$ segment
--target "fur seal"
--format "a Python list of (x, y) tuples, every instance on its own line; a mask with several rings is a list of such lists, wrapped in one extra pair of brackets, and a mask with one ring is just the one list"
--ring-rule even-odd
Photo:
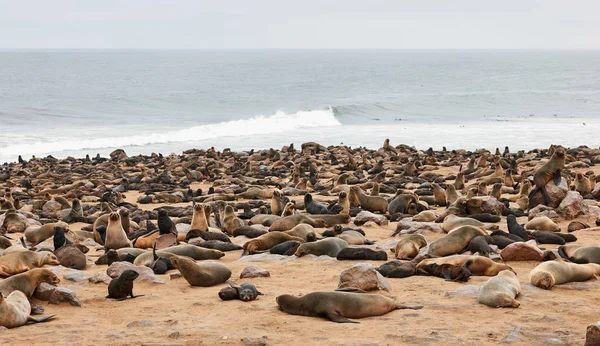
[(320, 227), (324, 227), (324, 221), (320, 220), (315, 220), (309, 216), (305, 214), (296, 214), (289, 216), (283, 217), (276, 220), (272, 223), (269, 229), (270, 232), (277, 231), (283, 232), (291, 229), (297, 225), (301, 223), (305, 223), (310, 225), (316, 228)]
[(41, 252), (35, 252), (27, 250), (11, 253), (6, 255), (0, 256), (0, 276), (6, 277), (21, 273), (32, 269), (41, 267), (46, 264), (55, 265), (59, 265), (60, 263), (57, 257), (53, 253), (45, 251)]
[(520, 302), (516, 298), (520, 292), (520, 284), (515, 274), (509, 270), (504, 270), (499, 272), (496, 276), (489, 279), (481, 288), (478, 295), (478, 299), (479, 303), (495, 308), (502, 307), (508, 307), (517, 308), (520, 306)]
[(292, 240), (304, 243), (304, 238), (295, 237), (285, 233), (281, 232), (269, 232), (269, 233), (262, 235), (247, 242), (243, 244), (243, 252), (242, 256), (247, 255), (255, 254), (255, 253), (268, 250), (277, 245), (286, 241)]
[(304, 204), (306, 212), (310, 214), (328, 214), (329, 210), (328, 210), (327, 206), (324, 205), (314, 201), (311, 194), (307, 193), (304, 197)]
[(104, 265), (108, 264), (108, 254), (116, 253), (117, 257), (117, 261), (125, 261), (129, 258), (132, 258), (131, 263), (138, 256), (146, 252), (147, 251), (143, 249), (131, 248), (124, 248), (116, 250), (109, 250), (98, 258), (95, 263), (97, 265)]
[(512, 270), (512, 268), (504, 264), (495, 262), (488, 258), (480, 256), (456, 255), (441, 257), (422, 260), (417, 266), (418, 270), (429, 264), (435, 263), (436, 264), (442, 264), (446, 263), (466, 267), (473, 275), (480, 276), (494, 276), (503, 270)]
[(412, 220), (418, 222), (431, 222), (435, 221), (438, 217), (438, 216), (435, 212), (430, 210), (426, 210), (421, 212), (413, 217)]
[(230, 238), (225, 234), (221, 232), (204, 231), (193, 229), (186, 234), (186, 241), (190, 241), (192, 239), (197, 238), (201, 238), (206, 241), (213, 240), (218, 240), (224, 242), (231, 242)]
[(61, 222), (48, 223), (38, 227), (29, 227), (25, 230), (24, 235), (25, 239), (33, 246), (36, 246), (40, 243), (48, 239), (54, 235), (54, 227), (59, 227), (65, 230), (69, 230), (69, 226), (67, 223), (60, 221)]
[(328, 238), (314, 242), (301, 244), (295, 252), (295, 256), (300, 257), (305, 255), (312, 254), (318, 256), (326, 255), (332, 257), (336, 257), (341, 250), (348, 247), (348, 243), (342, 239), (334, 237)]
[(349, 191), (354, 194), (358, 200), (360, 205), (362, 209), (372, 212), (379, 212), (383, 214), (387, 213), (388, 207), (388, 201), (384, 198), (380, 196), (370, 196), (366, 195), (360, 187), (356, 186), (352, 186)]
[(459, 227), (468, 225), (478, 227), (483, 229), (488, 228), (485, 224), (478, 220), (472, 218), (466, 217), (462, 217), (452, 214), (450, 214), (444, 218), (441, 228), (447, 233), (454, 229)]
[(384, 261), (388, 259), (387, 255), (385, 251), (377, 251), (367, 248), (353, 248), (347, 247), (338, 252), (337, 257), (336, 255), (337, 260), (384, 260)]
[(290, 295), (281, 295), (276, 298), (276, 302), (281, 310), (290, 314), (297, 315), (319, 317), (324, 317), (334, 322), (341, 323), (359, 323), (349, 319), (351, 318), (361, 318), (382, 315), (397, 309), (419, 309), (423, 306), (407, 306), (396, 303), (393, 299), (377, 294), (370, 294), (343, 292), (313, 292), (301, 297), (297, 297)]
[(55, 315), (46, 316), (39, 318), (30, 317), (31, 309), (31, 305), (26, 295), (20, 291), (14, 291), (5, 298), (0, 292), (0, 326), (8, 328), (13, 328), (22, 326), (30, 322), (44, 322), (49, 320), (55, 316)]
[(258, 291), (254, 284), (248, 283), (244, 283), (240, 285), (237, 285), (232, 282), (229, 282), (230, 287), (235, 289), (237, 294), (237, 298), (242, 301), (247, 302), (257, 299), (259, 295), (264, 295)]
[(118, 249), (128, 247), (132, 247), (132, 242), (128, 239), (127, 234), (124, 229), (121, 222), (121, 214), (118, 212), (112, 212), (109, 217), (108, 224), (106, 232), (106, 243), (104, 244), (107, 249)]
[(207, 220), (206, 213), (205, 209), (212, 207), (206, 204), (195, 204), (193, 210), (192, 219), (190, 229), (192, 230), (197, 229), (203, 231), (209, 231), (209, 224)]
[(252, 239), (262, 235), (268, 233), (267, 231), (255, 228), (251, 226), (243, 226), (245, 227), (236, 228), (238, 229), (234, 230), (233, 235), (235, 237), (242, 235)]
[(396, 245), (395, 249), (393, 251), (397, 259), (411, 260), (417, 256), (421, 248), (426, 247), (427, 243), (426, 239), (422, 235), (418, 234), (408, 234), (400, 237), (400, 239)]
[(270, 226), (277, 220), (281, 219), (281, 217), (276, 215), (260, 214), (258, 214), (251, 218), (248, 223), (250, 225), (257, 225)]
[(459, 253), (468, 246), (472, 239), (478, 236), (486, 235), (485, 231), (478, 227), (467, 225), (456, 228), (447, 234), (432, 242), (428, 246), (428, 254), (438, 256), (446, 256)]
[(561, 148), (557, 148), (552, 155), (549, 161), (537, 170), (534, 176), (533, 181), (535, 185), (528, 196), (529, 200), (539, 191), (542, 195), (544, 205), (549, 205), (549, 197), (545, 187), (552, 179), (557, 187), (561, 181), (561, 172), (565, 165), (566, 158), (565, 151)]
[(231, 272), (227, 266), (213, 261), (205, 261), (200, 263), (196, 263), (190, 258), (175, 255), (170, 258), (171, 262), (175, 268), (179, 270), (187, 282), (192, 286), (196, 286), (207, 287), (226, 282), (231, 276)]
[(575, 282), (586, 281), (592, 278), (596, 275), (600, 275), (600, 265), (594, 263), (582, 264), (570, 263), (562, 261), (547, 261), (541, 263), (530, 272), (530, 283), (535, 286), (545, 289), (550, 289), (554, 286), (570, 282)]
[(552, 232), (560, 232), (561, 230), (559, 226), (556, 223), (546, 216), (538, 216), (531, 220), (524, 225), (527, 230), (532, 230)]
[(483, 236), (478, 236), (472, 239), (467, 248), (472, 254), (478, 253), (482, 256), (487, 257), (491, 254), (496, 253), (488, 244), (493, 244), (493, 238), (487, 234)]
[(35, 268), (23, 273), (15, 275), (1, 281), (0, 282), (0, 291), (4, 296), (8, 296), (11, 293), (16, 290), (23, 292), (27, 297), (31, 297), (38, 286), (43, 282), (55, 285), (59, 283), (60, 279), (50, 270), (43, 268)]
[(234, 230), (241, 227), (245, 226), (244, 221), (236, 216), (233, 208), (231, 205), (227, 205), (224, 210), (224, 214), (222, 220), (222, 230), (228, 234), (228, 235), (232, 235)]
[(375, 242), (374, 241), (370, 241), (365, 238), (361, 233), (355, 231), (349, 230), (350, 231), (345, 231), (338, 234), (335, 237), (345, 240), (349, 245), (371, 245)]
[(382, 265), (376, 269), (382, 276), (392, 278), (403, 278), (412, 276), (417, 273), (416, 264), (412, 262), (406, 262), (402, 263), (397, 260), (387, 262)]
[(533, 231), (535, 232), (530, 232), (531, 237), (535, 239), (537, 243), (542, 244), (554, 244), (563, 245), (567, 242), (566, 241), (556, 233), (543, 231)]
[(346, 224), (350, 223), (351, 219), (350, 215), (338, 214), (333, 215), (329, 214), (314, 214), (310, 216), (314, 221), (319, 223), (319, 227), (330, 227), (339, 224)]
[(210, 249), (213, 249), (225, 252), (230, 251), (240, 250), (243, 248), (242, 247), (236, 244), (234, 244), (230, 242), (225, 242), (218, 240), (211, 240), (207, 241), (203, 241), (191, 244), (191, 245), (195, 245), (199, 247)]
[(561, 257), (565, 259), (575, 263), (582, 264), (593, 263), (600, 264), (600, 247), (596, 246), (590, 246), (568, 245), (564, 245), (558, 247), (558, 252)]
[(446, 196), (446, 191), (442, 188), (441, 188), (439, 184), (435, 183), (432, 183), (431, 186), (432, 189), (434, 194), (435, 203), (440, 206), (445, 206), (447, 205)]
[(301, 243), (302, 242), (297, 241), (289, 240), (291, 241), (286, 241), (275, 246), (268, 251), (272, 254), (285, 255), (289, 256), (294, 255), (298, 247)]
[[(175, 255), (188, 257), (196, 260), (219, 259), (225, 255), (222, 251), (199, 247), (194, 245), (186, 244), (181, 244), (156, 251), (156, 254), (161, 257), (172, 257), (169, 255)], [(145, 251), (145, 252), (136, 257), (133, 264), (138, 265), (143, 265), (147, 266), (150, 265), (153, 259), (153, 255), (152, 251)]]
[[(99, 227), (103, 227), (108, 228), (109, 218), (112, 212), (105, 214), (98, 217), (94, 222), (92, 230), (94, 234), (94, 239), (99, 245), (104, 245), (104, 241), (101, 235), (98, 230)], [(117, 212), (120, 214), (121, 218), (120, 218), (123, 230), (128, 234), (130, 227), (130, 223), (129, 214), (128, 210), (124, 208), (120, 208)]]
[(390, 214), (394, 214), (398, 213), (407, 214), (409, 210), (409, 205), (418, 203), (418, 198), (412, 193), (404, 193), (399, 189), (395, 197), (390, 201), (388, 210)]
[(509, 233), (517, 236), (523, 240), (521, 241), (526, 241), (530, 238), (529, 237), (524, 227), (519, 224), (518, 223), (515, 216), (511, 214), (507, 216), (507, 224)]
[(315, 231), (313, 227), (307, 224), (299, 224), (290, 230), (283, 232), (285, 233), (292, 236), (304, 239), (305, 241), (307, 240), (307, 236), (312, 235), (310, 234), (315, 235)]
[(471, 273), (467, 268), (459, 265), (455, 265), (446, 263), (442, 264), (431, 263), (420, 268), (423, 271), (433, 276), (443, 278), (447, 281), (460, 282), (466, 282), (470, 279)]
[(118, 278), (112, 279), (108, 286), (108, 294), (105, 298), (112, 298), (120, 301), (124, 300), (129, 296), (132, 298), (140, 297), (144, 295), (134, 295), (132, 291), (133, 289), (133, 282), (139, 275), (136, 271), (132, 270), (124, 270)]
[(569, 223), (568, 228), (568, 232), (570, 233), (579, 230), (589, 228), (591, 227), (587, 224), (579, 221), (573, 221)]

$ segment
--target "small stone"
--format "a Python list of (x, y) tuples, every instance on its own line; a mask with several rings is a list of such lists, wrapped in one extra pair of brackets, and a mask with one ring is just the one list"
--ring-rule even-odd
[(580, 193), (576, 191), (569, 191), (561, 202), (559, 206), (556, 211), (559, 215), (568, 220), (574, 219), (578, 216), (588, 214), (589, 210), (587, 204), (584, 203), (584, 200)]
[(0, 326), (0, 333), (2, 333), (7, 330), (8, 330), (8, 328), (3, 326)]
[(388, 219), (384, 216), (375, 214), (368, 211), (362, 210), (364, 211), (359, 212), (355, 218), (354, 223), (359, 226), (364, 224), (369, 221), (371, 221), (381, 226), (386, 225), (389, 223)]
[(473, 297), (477, 297), (477, 296), (479, 292), (479, 286), (473, 285), (466, 285), (447, 292), (445, 294), (446, 297), (451, 298), (469, 296)]
[(520, 337), (521, 326), (517, 326), (505, 337), (499, 342), (502, 343), (511, 343), (515, 342), (519, 340), (521, 336)]
[(67, 273), (63, 275), (63, 278), (70, 281), (79, 282), (89, 279), (88, 278), (84, 273), (78, 271), (74, 271), (74, 272)]
[(490, 196), (476, 196), (471, 198), (467, 202), (467, 210), (469, 215), (476, 214), (480, 214), (489, 213), (493, 215), (501, 215), (504, 208), (504, 205), (495, 198)]
[(246, 337), (241, 339), (244, 345), (249, 346), (266, 346), (267, 344), (266, 337), (258, 338)]
[(561, 218), (558, 214), (558, 213), (552, 208), (541, 204), (528, 211), (528, 220), (531, 220), (537, 217), (545, 216), (556, 222), (560, 220)]
[(600, 322), (599, 320), (596, 324), (592, 324), (587, 327), (585, 346), (595, 346), (600, 345)]
[(110, 278), (107, 274), (102, 272), (103, 273), (96, 273), (92, 276), (88, 278), (88, 281), (92, 283), (103, 283), (108, 284), (111, 282), (112, 278)]
[(93, 239), (87, 238), (86, 239), (79, 243), (79, 244), (84, 245), (90, 247), (94, 247), (99, 246)]
[(127, 324), (127, 327), (131, 328), (132, 327), (143, 327), (152, 326), (152, 321), (150, 320), (137, 320), (139, 321), (134, 321)]
[(172, 273), (170, 273), (170, 280), (172, 280), (183, 277), (183, 276), (180, 271), (176, 271)]
[(180, 334), (179, 330), (174, 332), (168, 335), (168, 338), (175, 339), (179, 338)]
[(270, 273), (266, 270), (259, 267), (257, 266), (251, 265), (245, 268), (244, 268), (240, 275), (240, 278), (247, 278), (266, 277), (270, 277)]
[(359, 263), (345, 270), (340, 273), (340, 278), (338, 286), (339, 289), (346, 288), (358, 288), (366, 291), (373, 290), (384, 290), (389, 291), (391, 290), (391, 286), (387, 280), (370, 264), (366, 263)]

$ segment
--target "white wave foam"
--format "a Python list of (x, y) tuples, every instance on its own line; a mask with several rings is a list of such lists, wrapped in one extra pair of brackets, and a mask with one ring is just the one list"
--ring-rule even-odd
[(223, 137), (257, 135), (279, 133), (300, 128), (338, 126), (342, 124), (334, 117), (333, 110), (329, 108), (324, 110), (300, 111), (291, 115), (280, 111), (270, 116), (258, 116), (251, 118), (198, 126), (169, 132), (117, 137), (91, 138), (80, 138), (76, 136), (72, 139), (62, 139), (46, 142), (23, 143), (0, 147), (0, 156), (16, 158), (17, 154), (26, 157), (33, 155), (42, 156), (63, 151), (71, 151), (147, 145), (206, 140)]

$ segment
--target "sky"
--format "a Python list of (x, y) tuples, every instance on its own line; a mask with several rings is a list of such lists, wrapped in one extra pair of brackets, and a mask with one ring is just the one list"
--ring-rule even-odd
[(168, 49), (251, 49), (256, 48), (331, 49), (354, 48), (427, 49), (600, 49), (600, 1), (593, 0), (301, 0), (67, 0), (0, 0), (0, 49), (59, 49), (63, 48)]

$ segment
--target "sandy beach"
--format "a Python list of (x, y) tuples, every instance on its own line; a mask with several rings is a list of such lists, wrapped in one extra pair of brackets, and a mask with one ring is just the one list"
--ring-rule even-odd
[[(341, 271), (361, 262), (367, 262), (378, 268), (384, 261), (340, 261), (333, 258), (309, 256), (261, 261), (262, 255), (241, 256), (242, 250), (228, 251), (219, 261), (231, 269), (231, 281), (253, 283), (264, 295), (252, 302), (222, 301), (217, 294), (227, 283), (207, 287), (192, 287), (181, 277), (172, 279), (169, 274), (157, 275), (165, 284), (135, 283), (133, 292), (145, 296), (123, 301), (106, 300), (107, 287), (106, 283), (74, 282), (62, 278), (73, 269), (49, 266), (61, 279), (59, 286), (74, 291), (83, 306), (77, 307), (64, 303), (53, 305), (34, 299), (33, 303), (43, 306), (46, 314), (57, 314), (52, 321), (0, 331), (0, 340), (11, 345), (25, 344), (182, 345), (486, 345), (502, 343), (517, 345), (584, 345), (587, 326), (598, 321), (597, 307), (600, 302), (600, 283), (597, 279), (561, 285), (545, 290), (532, 286), (529, 281), (529, 272), (541, 262), (534, 261), (506, 261), (516, 273), (522, 288), (519, 299), (520, 308), (492, 308), (479, 303), (473, 286), (481, 287), (490, 277), (473, 275), (467, 283), (450, 282), (438, 277), (417, 275), (405, 278), (387, 278), (392, 290), (373, 292), (392, 297), (405, 304), (424, 305), (422, 310), (397, 310), (384, 315), (359, 319), (360, 324), (337, 324), (322, 318), (290, 315), (278, 309), (275, 298), (282, 294), (302, 295), (317, 291), (331, 291), (337, 288)], [(291, 153), (281, 151), (281, 158), (243, 156), (251, 164), (249, 170), (236, 176), (252, 176), (259, 181), (268, 181), (265, 188), (273, 188), (275, 182), (288, 187), (291, 169), (282, 164), (289, 161), (297, 169), (307, 157), (317, 169), (317, 181), (324, 189), (316, 191), (310, 182), (308, 189), (317, 201), (337, 200), (336, 194), (329, 194), (332, 178), (338, 177), (350, 156), (359, 161), (355, 170), (365, 172), (358, 180), (362, 183), (369, 181), (377, 174), (366, 173), (377, 161), (375, 157), (383, 160), (385, 177), (383, 185), (395, 178), (400, 179), (405, 162), (416, 154), (421, 162), (430, 156), (424, 151), (414, 151), (398, 147), (398, 156), (384, 150), (349, 154), (338, 148), (332, 147), (311, 156), (310, 151)], [(121, 172), (136, 173), (153, 166), (150, 158), (127, 164), (124, 158), (98, 163), (99, 170), (83, 162), (46, 163), (30, 161), (23, 167), (33, 187), (26, 190), (15, 173), (21, 169), (17, 163), (10, 166), (11, 176), (0, 181), (0, 187), (11, 189), (13, 196), (26, 195), (32, 197), (21, 201), (21, 210), (30, 210), (34, 200), (40, 199), (45, 189), (55, 189), (81, 179), (93, 181), (94, 187), (71, 194), (67, 191), (50, 194), (81, 198), (117, 187)], [(210, 187), (241, 187), (234, 182), (232, 165), (240, 160), (232, 156), (216, 159), (219, 165), (207, 166), (212, 160), (199, 153), (165, 158), (155, 171), (170, 174), (174, 181), (183, 181), (182, 165), (196, 160), (198, 172), (202, 166), (212, 174), (210, 179), (205, 177), (180, 188), (202, 189), (204, 196)], [(442, 177), (455, 176), (461, 165), (467, 166), (471, 152), (444, 153), (435, 152), (433, 161), (419, 166), (419, 175), (428, 172)], [(360, 227), (375, 244), (366, 246), (373, 249), (389, 247), (398, 237), (390, 237), (399, 221), (393, 221), (386, 225), (364, 225)], [(138, 204), (139, 197), (158, 186), (136, 189), (132, 183), (131, 189), (123, 194), (124, 200), (143, 210), (150, 211), (166, 206), (190, 207), (192, 202)], [(594, 153), (569, 154), (583, 165), (562, 170), (563, 178), (590, 171), (600, 175), (600, 168), (588, 163)], [(510, 156), (518, 162), (519, 174), (537, 168), (550, 157), (544, 152), (541, 156), (535, 153)], [(87, 253), (88, 267), (82, 271), (86, 278), (106, 271), (107, 265), (95, 265), (94, 261), (103, 253), (102, 246), (96, 245)], [(577, 238), (575, 245), (600, 246), (600, 233), (594, 229), (572, 232)], [(268, 278), (239, 279), (240, 274), (247, 265), (256, 265), (271, 272)], [(572, 219), (556, 220), (563, 234), (575, 219), (595, 227), (597, 216), (590, 212)], [(74, 168), (70, 179), (66, 170), (52, 183), (52, 176), (40, 176), (43, 166), (50, 166), (57, 172), (67, 167)], [(405, 189), (416, 191), (425, 179), (407, 179)], [(430, 243), (446, 234), (427, 231), (420, 232)], [(282, 176), (257, 174), (259, 163), (268, 166), (268, 172), (279, 171)], [(79, 230), (88, 223), (76, 222), (69, 224), (70, 231)], [(500, 230), (508, 231), (505, 215), (496, 224)], [(559, 245), (537, 244), (542, 251), (556, 249)], [(17, 246), (21, 233), (7, 233)], [(230, 239), (241, 246), (248, 239), (242, 236)], [(430, 205), (439, 216), (446, 207)], [(51, 238), (37, 247), (53, 247)], [(517, 218), (519, 224), (529, 221), (526, 214)], [(303, 195), (289, 196), (301, 205)], [(330, 155), (337, 157), (339, 164), (331, 164)], [(40, 211), (33, 210), (34, 218), (40, 219)], [(494, 157), (493, 153), (484, 168), (488, 168)], [(395, 260), (387, 248), (388, 260)], [(361, 161), (368, 156), (372, 165)], [(503, 193), (502, 198), (510, 198), (513, 194)], [(471, 178), (468, 185), (482, 178)], [(332, 227), (315, 229), (319, 233)], [(444, 184), (452, 184), (455, 180), (447, 179)], [(169, 192), (175, 187), (164, 184)], [(381, 192), (382, 197), (394, 195)], [(228, 203), (248, 201), (239, 199)], [(411, 214), (401, 220), (410, 220)]]

